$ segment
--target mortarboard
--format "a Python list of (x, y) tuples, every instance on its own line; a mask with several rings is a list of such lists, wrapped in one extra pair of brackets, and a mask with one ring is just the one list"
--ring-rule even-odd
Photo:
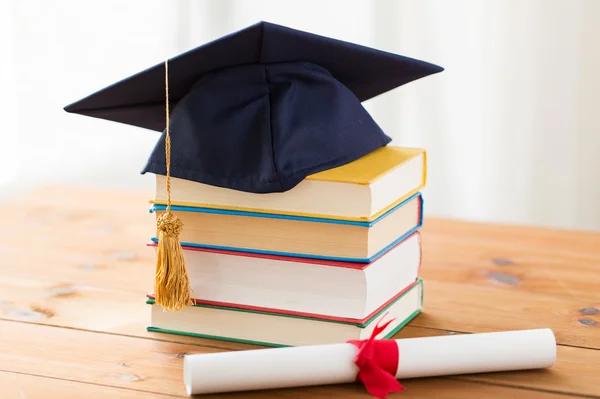
[(157, 223), (160, 232), (157, 266), (156, 303), (175, 311), (189, 303), (185, 265), (177, 237), (182, 225), (170, 212), (169, 176), (226, 188), (256, 193), (289, 191), (309, 175), (354, 161), (391, 141), (363, 107), (362, 102), (407, 83), (443, 71), (441, 67), (419, 60), (266, 22), (260, 22), (176, 56), (98, 91), (63, 108), (69, 112), (136, 126), (162, 133), (142, 172), (167, 175), (168, 210)]
[[(171, 176), (222, 187), (257, 193), (287, 191), (311, 174), (348, 163), (391, 141), (362, 106), (361, 102), (417, 79), (442, 71), (441, 67), (402, 56), (265, 22), (261, 22), (191, 50), (168, 60), (171, 115), (170, 129), (174, 136), (171, 148)], [(68, 112), (124, 123), (161, 132), (165, 129), (165, 66), (161, 63), (103, 89), (64, 108)], [(165, 175), (165, 133), (163, 133), (142, 171)]]

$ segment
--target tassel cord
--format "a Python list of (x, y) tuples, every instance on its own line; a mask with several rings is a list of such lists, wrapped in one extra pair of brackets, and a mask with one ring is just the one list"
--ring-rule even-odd
[(166, 126), (165, 133), (166, 173), (167, 206), (166, 212), (157, 218), (158, 240), (157, 260), (155, 278), (155, 302), (165, 310), (178, 311), (192, 304), (190, 284), (182, 248), (179, 241), (179, 235), (184, 225), (177, 216), (171, 213), (170, 157), (171, 147), (171, 142), (169, 124), (169, 108), (168, 59), (165, 63), (165, 76)]

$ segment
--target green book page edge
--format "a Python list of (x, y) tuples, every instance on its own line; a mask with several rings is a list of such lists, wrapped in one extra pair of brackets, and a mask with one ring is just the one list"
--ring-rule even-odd
[[(192, 305), (196, 307), (202, 307), (226, 310), (229, 311), (237, 311), (241, 312), (262, 314), (293, 318), (312, 320), (342, 324), (351, 325), (355, 326), (359, 328), (363, 328), (370, 324), (371, 322), (382, 314), (403, 297), (411, 291), (420, 287), (421, 291), (421, 303), (423, 303), (423, 294), (424, 288), (422, 279), (418, 279), (416, 283), (411, 288), (407, 290), (401, 295), (367, 320), (365, 323), (354, 323), (345, 321), (322, 319), (297, 315), (284, 314), (255, 310), (227, 307), (214, 305), (198, 304)], [(150, 305), (154, 305), (155, 303), (154, 299), (148, 298), (145, 302)]]
[[(288, 347), (291, 345), (284, 345), (273, 343), (240, 339), (232, 338), (228, 337), (208, 335), (202, 334), (179, 331), (163, 329), (154, 327), (147, 327), (147, 331), (161, 333), (200, 338), (231, 342), (254, 345), (272, 347)], [(400, 330), (404, 327), (422, 311), (418, 310), (414, 312), (400, 324), (381, 339), (389, 339)]]

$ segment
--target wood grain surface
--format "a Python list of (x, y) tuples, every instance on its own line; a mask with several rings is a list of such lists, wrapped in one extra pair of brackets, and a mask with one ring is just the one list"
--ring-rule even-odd
[[(46, 188), (1, 205), (0, 216), (4, 227), (0, 232), (0, 383), (3, 398), (153, 398), (186, 397), (181, 377), (182, 354), (250, 349), (256, 346), (145, 332), (150, 313), (143, 296), (151, 289), (154, 269), (154, 252), (145, 246), (154, 229), (154, 217), (147, 212), (151, 193), (103, 190), (97, 188), (64, 186)], [(388, 397), (487, 398), (525, 397), (529, 398), (600, 397), (600, 233), (431, 219), (426, 219), (423, 227), (424, 261), (421, 275), (425, 282), (425, 311), (397, 334), (397, 338), (551, 327), (558, 339), (557, 362), (550, 370), (482, 374), (401, 381), (407, 391)], [(206, 397), (258, 398), (269, 397), (305, 398), (310, 397), (370, 397), (358, 383), (344, 385), (216, 395)]]

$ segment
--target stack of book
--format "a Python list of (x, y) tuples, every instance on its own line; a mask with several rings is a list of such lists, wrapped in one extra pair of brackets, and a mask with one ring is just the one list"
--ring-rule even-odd
[[(388, 144), (348, 164), (311, 175), (291, 190), (280, 193), (257, 194), (227, 189), (176, 178), (171, 179), (172, 212), (185, 224), (179, 238), (183, 249), (195, 304), (177, 312), (165, 311), (154, 303), (152, 293), (148, 294), (147, 303), (152, 306), (149, 330), (153, 331), (273, 346), (293, 346), (335, 343), (368, 338), (381, 317), (396, 318), (379, 337), (390, 337), (421, 312), (423, 303), (423, 285), (419, 277), (421, 261), (421, 238), (419, 232), (422, 223), (423, 201), (420, 191), (426, 184), (426, 153), (423, 149), (397, 147)], [(156, 175), (156, 197), (151, 202), (151, 212), (157, 217), (166, 211), (165, 176)], [(156, 249), (157, 239), (154, 235), (148, 245)]]

